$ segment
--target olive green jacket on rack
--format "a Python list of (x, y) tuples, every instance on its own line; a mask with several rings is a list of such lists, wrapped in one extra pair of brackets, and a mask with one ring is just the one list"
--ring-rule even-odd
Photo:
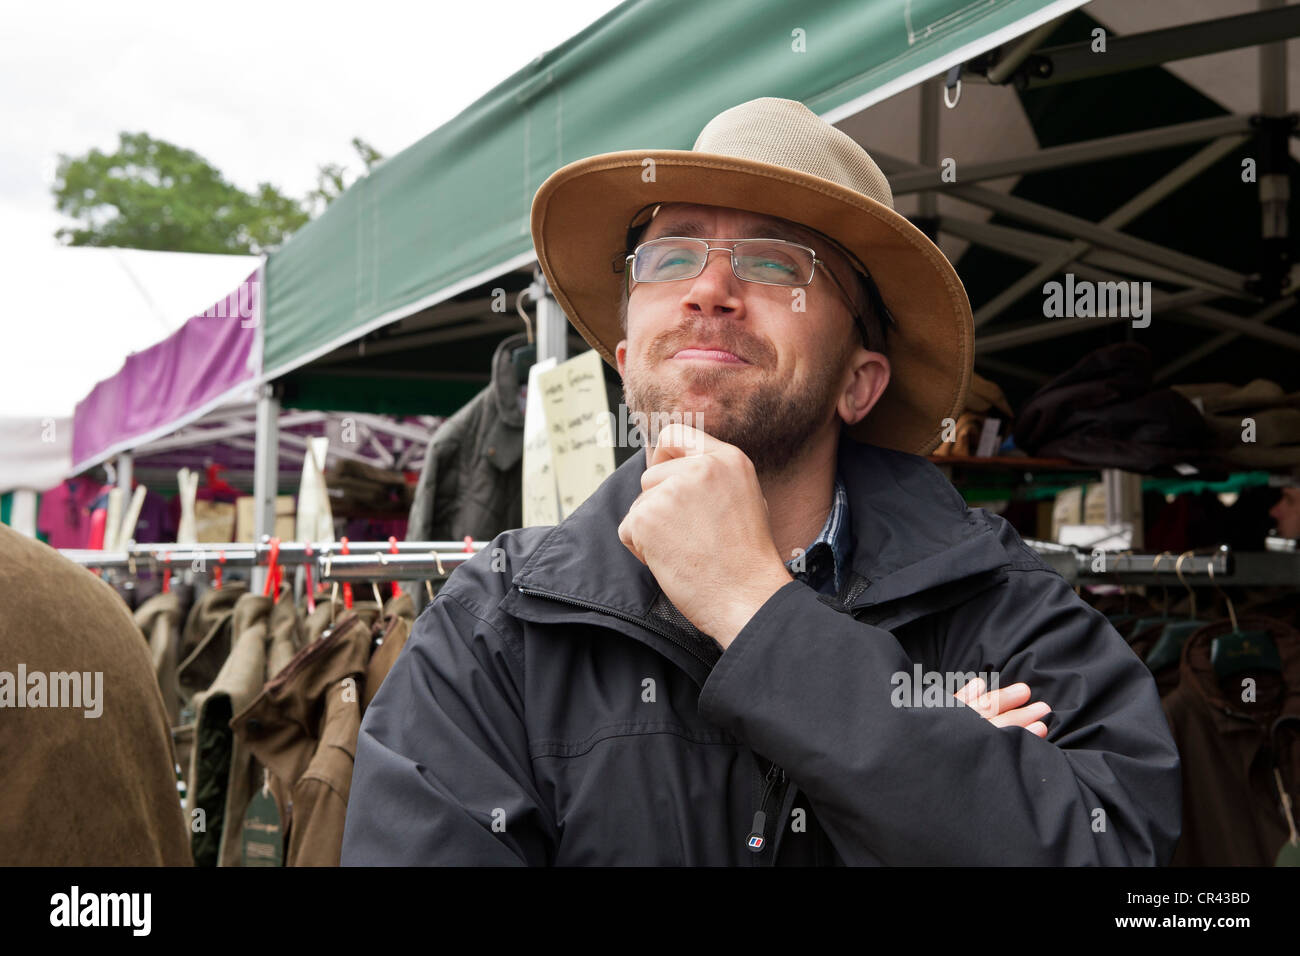
[(150, 598), (135, 611), (135, 621), (147, 641), (170, 725), (174, 728), (179, 726), (181, 699), (178, 678), (178, 657), (182, 622), (181, 603), (176, 592), (163, 592)]
[[(404, 595), (387, 602), (382, 620), (377, 605), (358, 602), (352, 610), (338, 615), (333, 626), (322, 629), (326, 617), (321, 605), (309, 618), (308, 630), (320, 636), (301, 650), (230, 723), (236, 736), (269, 772), (268, 789), (276, 804), (286, 866), (335, 866), (339, 864), (357, 737), (363, 710), (404, 644), (414, 617), (411, 599)], [(382, 642), (375, 648), (376, 634)]]
[[(229, 625), (233, 644), (210, 687), (194, 696), (195, 728), (188, 783), (186, 811), (191, 823), (194, 862), (201, 866), (235, 866), (241, 863), (243, 821), (249, 802), (263, 781), (244, 742), (231, 731), (230, 720), (258, 695), (269, 675), (275, 674), (287, 664), (303, 643), (301, 623), (286, 588), (277, 604), (268, 596), (246, 593), (237, 599)], [(197, 650), (190, 667), (204, 670), (204, 654)], [(221, 649), (215, 640), (204, 648), (215, 656)]]

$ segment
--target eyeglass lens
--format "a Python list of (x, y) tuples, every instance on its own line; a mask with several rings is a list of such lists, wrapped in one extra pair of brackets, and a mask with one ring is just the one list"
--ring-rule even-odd
[[(783, 285), (805, 285), (811, 280), (814, 263), (812, 253), (803, 247), (777, 241), (760, 239), (736, 241), (733, 252), (734, 270), (741, 279), (763, 283)], [(633, 262), (633, 279), (640, 282), (668, 281), (695, 277), (703, 271), (709, 247), (705, 240), (665, 238), (648, 242), (639, 247)]]

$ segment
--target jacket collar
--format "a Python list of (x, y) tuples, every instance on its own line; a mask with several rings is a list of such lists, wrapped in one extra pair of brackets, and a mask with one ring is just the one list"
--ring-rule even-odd
[[(370, 653), (371, 622), (375, 615), (347, 612), (329, 635), (303, 647), (284, 668), (262, 687), (260, 693), (230, 720), (231, 727), (242, 735), (252, 753), (288, 786), (292, 786), (304, 772), (316, 748), (328, 707), (323, 700), (346, 677), (358, 679), (365, 673)], [(360, 688), (355, 688), (353, 700), (360, 700)]]
[[(925, 458), (859, 443), (842, 434), (838, 454), (839, 475), (847, 488), (853, 539), (847, 604), (854, 609), (904, 599), (1003, 567), (1009, 563), (994, 526), (979, 512), (970, 511), (956, 489)], [(513, 578), (513, 585), (601, 610), (644, 619), (661, 591), (651, 572), (621, 543), (616, 530), (640, 491), (640, 480), (647, 463), (643, 448), (617, 469), (579, 508), (549, 532)]]

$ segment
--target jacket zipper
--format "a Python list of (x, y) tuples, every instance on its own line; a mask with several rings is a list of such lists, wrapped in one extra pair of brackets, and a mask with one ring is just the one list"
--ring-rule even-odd
[(696, 646), (665, 629), (659, 627), (642, 618), (624, 613), (600, 604), (532, 588), (516, 585), (517, 589), (524, 594), (553, 600), (591, 610), (595, 610), (638, 625), (657, 634), (686, 651), (711, 670), (716, 663), (717, 657), (711, 660)]
[[(684, 649), (711, 670), (717, 659), (710, 660), (694, 646), (676, 635), (645, 620), (599, 604), (534, 588), (514, 585), (521, 593), (604, 613), (643, 627)], [(746, 839), (746, 847), (757, 854), (766, 847), (766, 811), (768, 803), (778, 783), (785, 784), (786, 772), (773, 761), (766, 777), (759, 808), (755, 815), (750, 833)]]
[(746, 839), (746, 847), (754, 853), (760, 853), (765, 849), (767, 844), (765, 832), (766, 828), (766, 809), (770, 798), (776, 788), (778, 782), (784, 784), (786, 777), (784, 770), (778, 766), (773, 761), (767, 775), (758, 810), (754, 817), (750, 833)]

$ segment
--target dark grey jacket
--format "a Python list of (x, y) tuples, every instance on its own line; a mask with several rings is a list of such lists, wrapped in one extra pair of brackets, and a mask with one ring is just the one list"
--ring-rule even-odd
[[(938, 470), (923, 459), (842, 438), (839, 465), (850, 495), (855, 550), (840, 601), (793, 580), (769, 599), (724, 653), (666, 602), (652, 575), (619, 541), (616, 529), (639, 490), (646, 457), (639, 451), (559, 526), (508, 531), (454, 573), (424, 614), (363, 720), (341, 858), (345, 864), (768, 864), (801, 861), (859, 864), (1166, 864), (1179, 834), (1181, 786), (1177, 753), (1151, 675), (1115, 631), (996, 516), (968, 507)], [(1053, 708), (1046, 741), (1016, 727), (998, 729), (971, 709), (957, 706), (898, 706), (899, 674), (914, 675), (914, 664), (931, 673), (997, 672), (1000, 687), (1023, 680)], [(758, 851), (749, 848), (759, 807), (765, 808)], [(808, 852), (809, 833), (820, 833), (827, 847)]]
[(521, 459), (524, 416), (519, 406), (519, 387), (510, 358), (512, 350), (527, 343), (527, 335), (522, 332), (502, 340), (494, 352), (490, 384), (436, 429), (429, 443), (408, 519), (407, 540), (459, 540), (467, 535), (483, 540), (522, 523)]

